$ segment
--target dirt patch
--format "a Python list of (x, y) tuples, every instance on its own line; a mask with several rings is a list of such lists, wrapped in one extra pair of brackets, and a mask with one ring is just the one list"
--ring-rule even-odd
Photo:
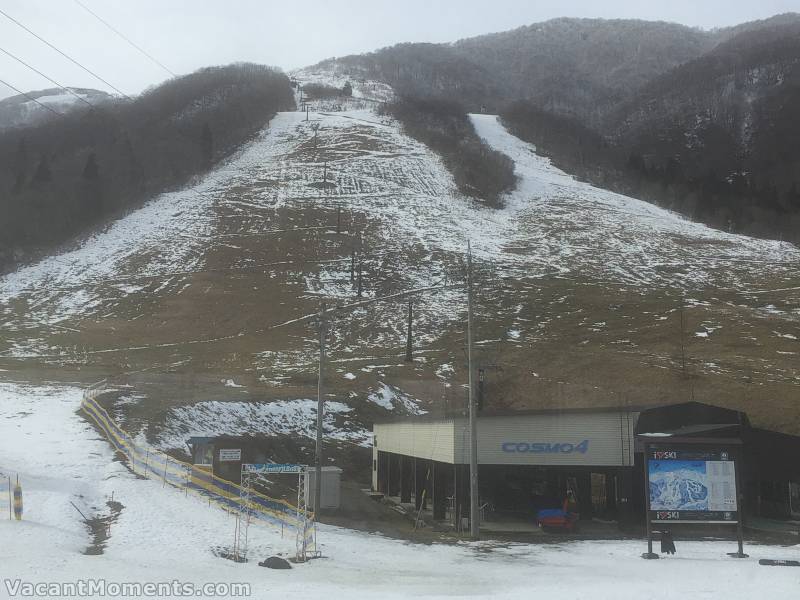
[(92, 543), (84, 550), (83, 554), (90, 555), (99, 555), (103, 554), (108, 541), (112, 534), (112, 527), (117, 521), (124, 507), (120, 502), (111, 500), (106, 503), (107, 511), (98, 514), (93, 517), (85, 519), (85, 523), (92, 537)]

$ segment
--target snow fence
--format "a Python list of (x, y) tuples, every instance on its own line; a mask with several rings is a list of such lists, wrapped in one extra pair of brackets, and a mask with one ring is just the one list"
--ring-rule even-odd
[(80, 408), (97, 426), (112, 445), (127, 458), (130, 467), (137, 475), (159, 480), (185, 491), (198, 494), (229, 512), (246, 513), (253, 518), (281, 527), (287, 526), (305, 534), (307, 551), (314, 550), (315, 540), (313, 523), (314, 515), (310, 512), (303, 514), (297, 508), (283, 499), (275, 499), (251, 490), (246, 491), (239, 485), (220, 478), (205, 470), (170, 456), (137, 442), (126, 432), (118, 426), (96, 399), (103, 388), (90, 388), (84, 392)]

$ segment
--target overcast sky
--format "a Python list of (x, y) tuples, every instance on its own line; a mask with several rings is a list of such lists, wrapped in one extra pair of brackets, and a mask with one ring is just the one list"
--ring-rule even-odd
[[(329, 57), (365, 52), (400, 42), (445, 42), (485, 33), (500, 31), (561, 16), (646, 19), (671, 21), (705, 29), (732, 25), (789, 11), (800, 11), (799, 0), (554, 0), (142, 0), (80, 0), (173, 71), (181, 75), (204, 66), (249, 61), (279, 66), (286, 70), (312, 64)], [(0, 0), (1, 9), (126, 93), (135, 94), (169, 76), (100, 23), (73, 0)], [(111, 90), (0, 14), (0, 48), (14, 54), (63, 85)], [(26, 91), (55, 86), (0, 52), (0, 79)], [(16, 94), (0, 83), (0, 97)]]

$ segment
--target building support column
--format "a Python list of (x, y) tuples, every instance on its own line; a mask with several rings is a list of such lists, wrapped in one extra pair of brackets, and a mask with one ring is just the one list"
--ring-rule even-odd
[(447, 498), (447, 493), (448, 489), (447, 482), (447, 471), (449, 466), (441, 463), (433, 463), (432, 473), (433, 471), (433, 488), (432, 492), (433, 496), (433, 520), (443, 520), (446, 518)]
[(415, 457), (414, 462), (414, 490), (415, 508), (418, 512), (422, 507), (424, 491), (426, 487), (426, 478), (427, 466), (425, 462)]
[(469, 465), (453, 465), (454, 483), (454, 507), (453, 524), (458, 530), (461, 524), (458, 519), (470, 518), (470, 492)]
[(390, 497), (396, 495), (397, 487), (395, 480), (396, 480), (396, 457), (393, 453), (388, 453), (387, 458), (387, 488), (386, 495)]
[(400, 470), (400, 499), (401, 503), (411, 503), (411, 494), (413, 482), (413, 477), (412, 464), (413, 458), (406, 456), (399, 456)]
[(378, 487), (377, 491), (386, 495), (388, 495), (388, 486), (389, 464), (389, 455), (385, 452), (379, 451), (377, 459), (377, 468), (378, 472), (377, 477)]
[(588, 471), (581, 471), (576, 474), (577, 489), (576, 491), (577, 497), (578, 510), (581, 519), (591, 519), (593, 515), (592, 493), (591, 482), (591, 473)]

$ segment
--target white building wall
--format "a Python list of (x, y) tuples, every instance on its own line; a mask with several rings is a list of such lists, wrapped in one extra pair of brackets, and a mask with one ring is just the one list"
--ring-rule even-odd
[(454, 463), (454, 432), (452, 420), (438, 420), (434, 421), (410, 420), (410, 421), (387, 424), (377, 424), (373, 426), (374, 444), (377, 450), (448, 463)]
[[(639, 413), (622, 410), (608, 411), (523, 414), (518, 416), (486, 417), (478, 418), (478, 458), (480, 464), (526, 465), (621, 466), (633, 466), (634, 428)], [(469, 432), (466, 418), (440, 421), (415, 420), (374, 426), (378, 450), (450, 463), (466, 464), (469, 460)]]
[[(478, 420), (478, 457), (481, 464), (560, 465), (589, 466), (627, 466), (633, 464), (633, 426), (627, 412), (573, 413), (528, 415), (521, 417), (497, 417)], [(469, 435), (456, 436), (456, 440), (464, 443), (457, 446), (456, 462), (468, 462)]]

